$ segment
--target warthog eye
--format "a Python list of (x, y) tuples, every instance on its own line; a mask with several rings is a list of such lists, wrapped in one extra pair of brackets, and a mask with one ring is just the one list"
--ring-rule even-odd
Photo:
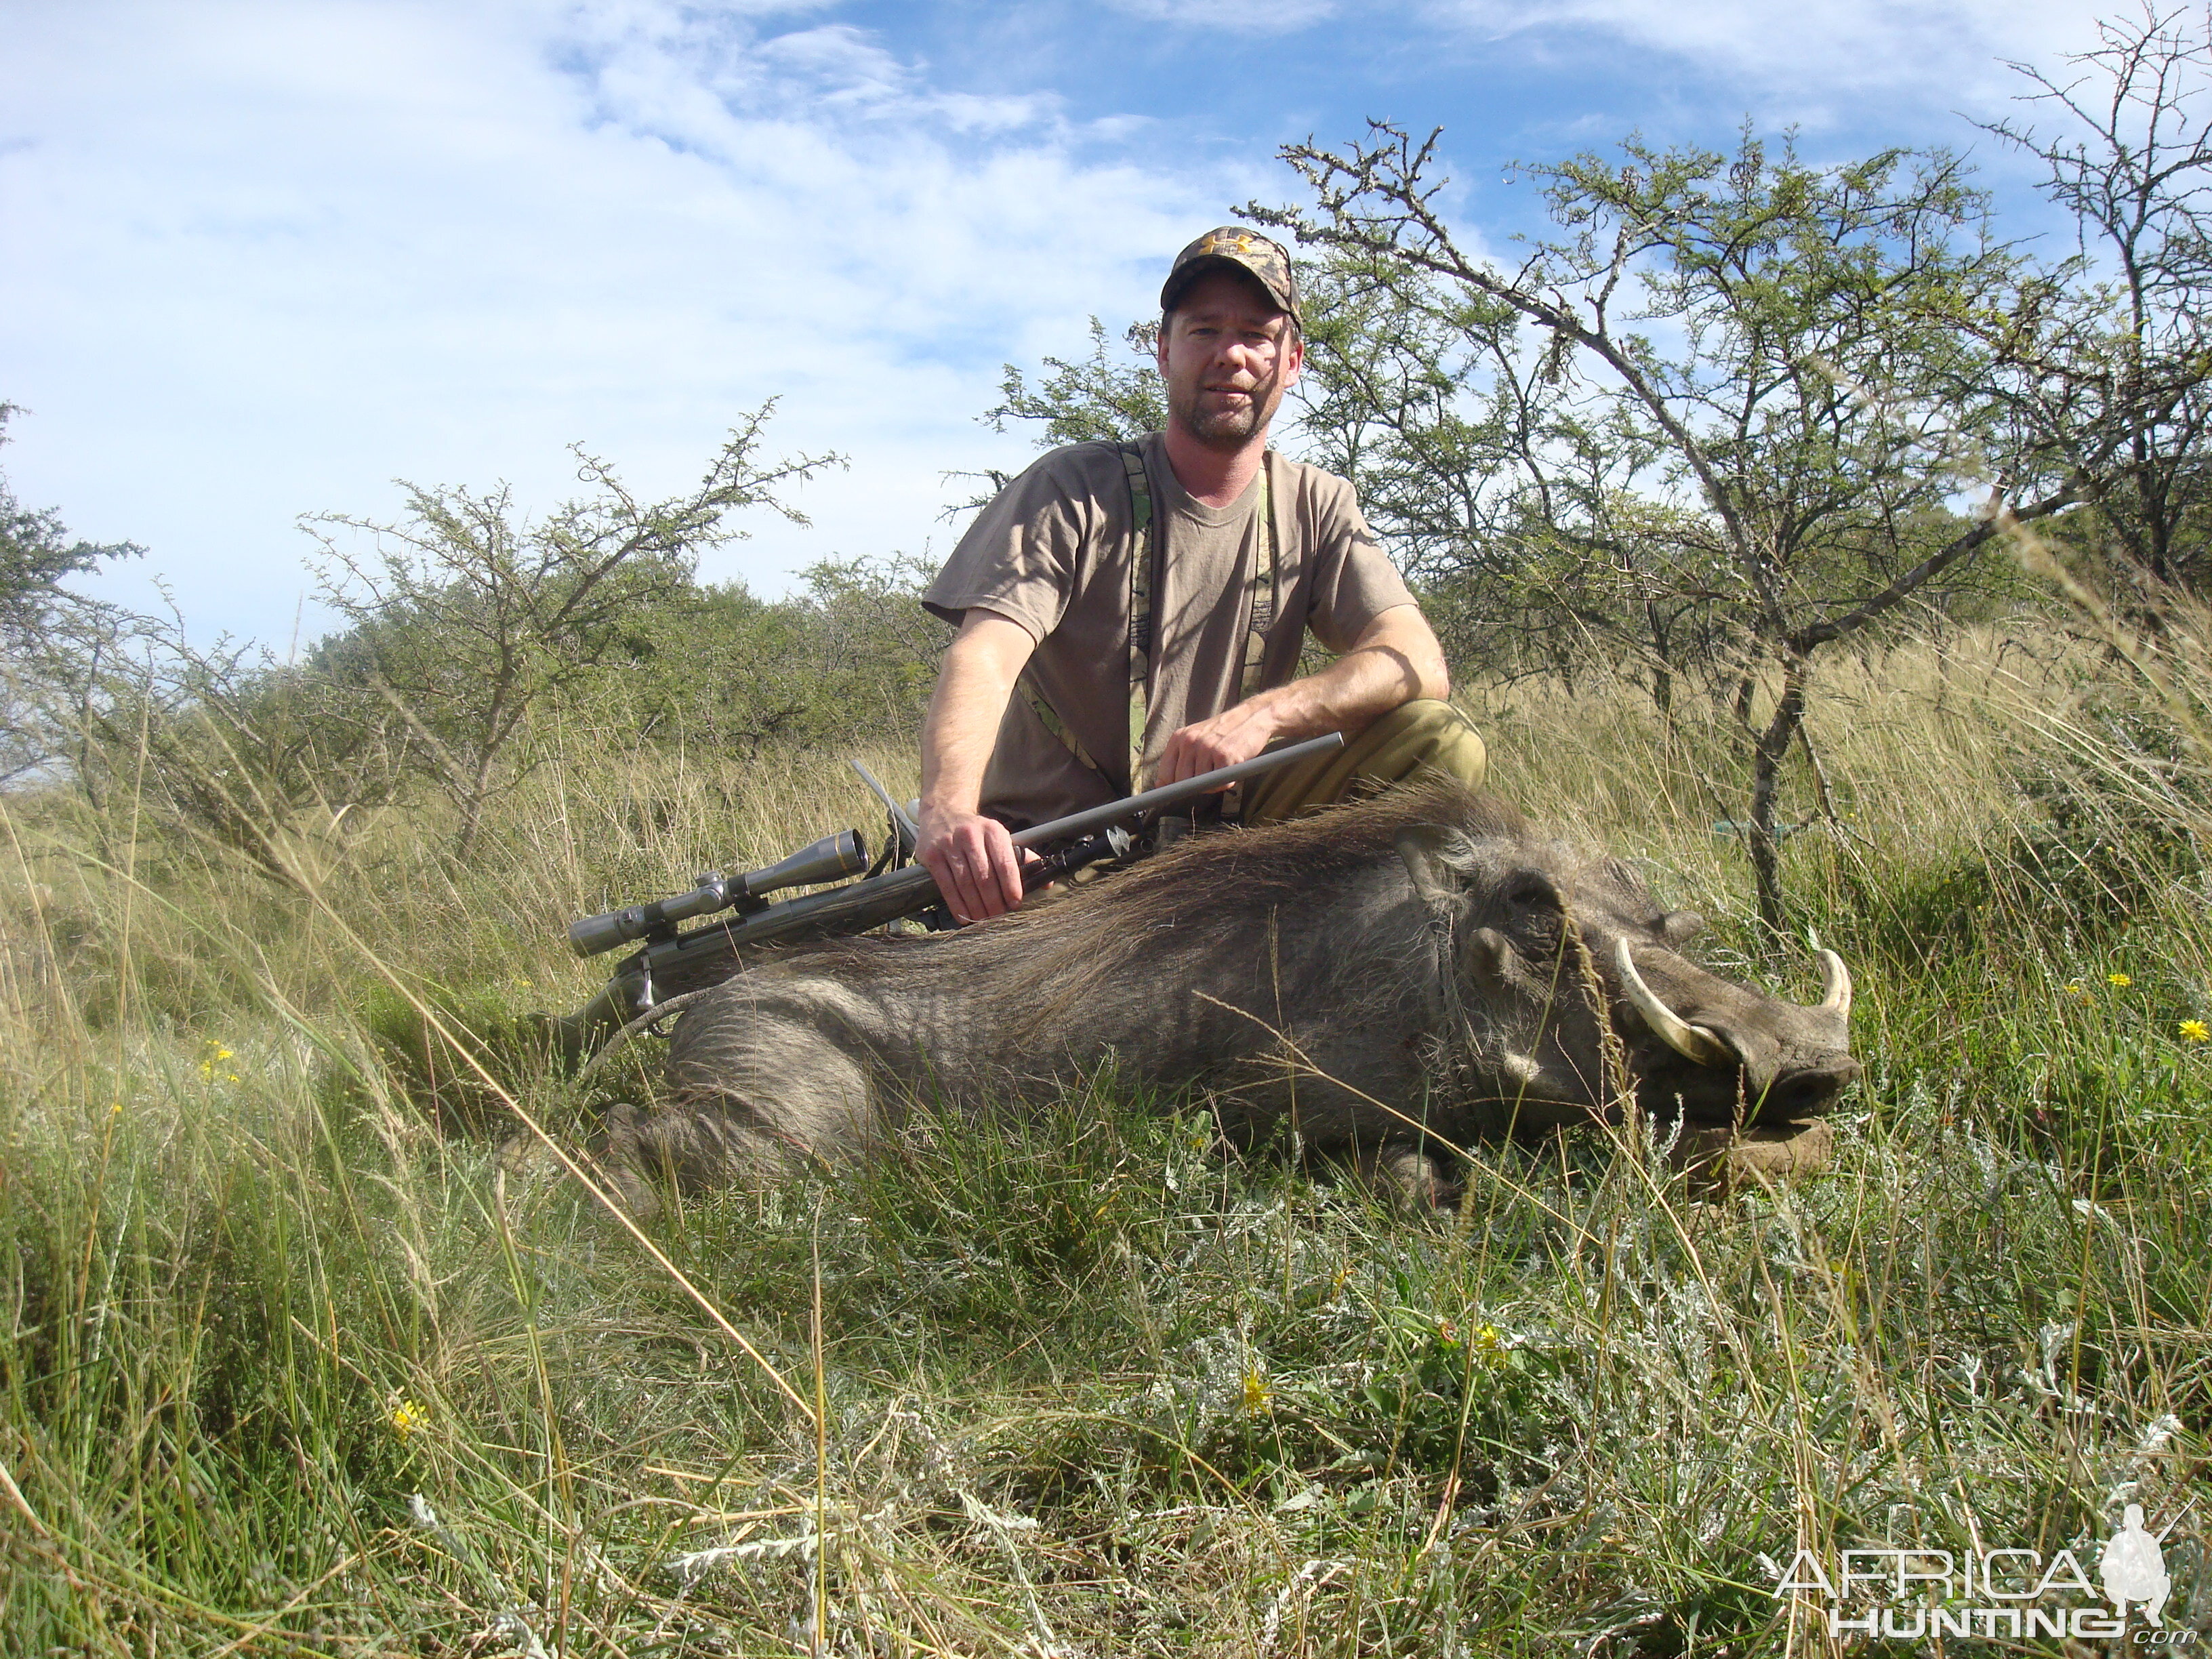
[(1506, 902), (1515, 908), (1559, 910), (1561, 907), (1557, 890), (1547, 878), (1535, 872), (1524, 872), (1515, 877), (1509, 882), (1504, 895)]

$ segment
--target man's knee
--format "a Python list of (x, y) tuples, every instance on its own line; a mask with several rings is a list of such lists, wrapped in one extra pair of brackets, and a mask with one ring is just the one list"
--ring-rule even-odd
[(1343, 750), (1257, 779), (1244, 802), (1241, 820), (1249, 826), (1276, 822), (1311, 808), (1336, 803), (1356, 793), (1379, 789), (1430, 771), (1458, 780), (1470, 788), (1480, 788), (1486, 769), (1486, 748), (1471, 723), (1458, 708), (1440, 701), (1418, 698), (1388, 712), (1348, 738)]
[(1384, 714), (1348, 741), (1344, 756), (1352, 763), (1352, 776), (1383, 785), (1402, 781), (1426, 770), (1459, 780), (1473, 789), (1481, 788), (1486, 771), (1486, 748), (1470, 720), (1456, 707), (1439, 700), (1414, 699)]

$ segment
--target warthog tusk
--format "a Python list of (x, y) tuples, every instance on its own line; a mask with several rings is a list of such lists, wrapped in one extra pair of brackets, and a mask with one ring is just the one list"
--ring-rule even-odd
[(1820, 949), (1818, 952), (1824, 971), (1824, 997), (1816, 1008), (1821, 1012), (1832, 1012), (1845, 1021), (1849, 1018), (1853, 988), (1851, 978), (1841, 957), (1832, 951)]
[(1645, 983), (1633, 964), (1626, 939), (1616, 940), (1615, 963), (1628, 999), (1654, 1032), (1671, 1048), (1695, 1063), (1711, 1066), (1731, 1066), (1735, 1059), (1725, 1043), (1709, 1030), (1686, 1023), (1673, 1012)]

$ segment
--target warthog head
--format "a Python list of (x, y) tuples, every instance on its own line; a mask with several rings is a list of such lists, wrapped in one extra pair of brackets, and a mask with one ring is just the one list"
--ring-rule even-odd
[(1805, 1006), (1719, 978), (1692, 963), (1679, 950), (1705, 926), (1694, 911), (1662, 911), (1632, 869), (1613, 859), (1584, 860), (1492, 812), (1488, 823), (1427, 823), (1401, 829), (1394, 842), (1439, 940), (1452, 954), (1464, 1033), (1458, 1054), (1439, 1056), (1453, 1079), (1520, 1127), (1578, 1121), (1610, 1111), (1626, 1080), (1646, 1112), (1699, 1126), (1754, 1126), (1805, 1121), (1822, 1114), (1861, 1069), (1849, 1051), (1850, 975), (1833, 951), (1819, 952), (1826, 981), (1820, 1002)]

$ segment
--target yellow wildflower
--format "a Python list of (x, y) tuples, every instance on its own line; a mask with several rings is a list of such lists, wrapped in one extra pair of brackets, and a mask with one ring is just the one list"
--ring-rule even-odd
[(2118, 988), (2126, 988), (2132, 984), (2132, 977), (2124, 972), (2115, 970), (2106, 975), (2107, 983)]
[(2204, 1020), (2193, 1018), (2180, 1022), (2178, 1029), (2179, 1036), (2191, 1043), (2202, 1043), (2212, 1039), (2212, 1028)]
[(1243, 1376), (1241, 1392), (1241, 1409), (1246, 1415), (1255, 1415), (1268, 1408), (1273, 1392), (1262, 1371), (1255, 1366), (1247, 1369)]
[(402, 1397), (392, 1408), (390, 1416), (391, 1425), (396, 1436), (404, 1439), (427, 1428), (430, 1420), (428, 1413), (422, 1406), (410, 1399)]

